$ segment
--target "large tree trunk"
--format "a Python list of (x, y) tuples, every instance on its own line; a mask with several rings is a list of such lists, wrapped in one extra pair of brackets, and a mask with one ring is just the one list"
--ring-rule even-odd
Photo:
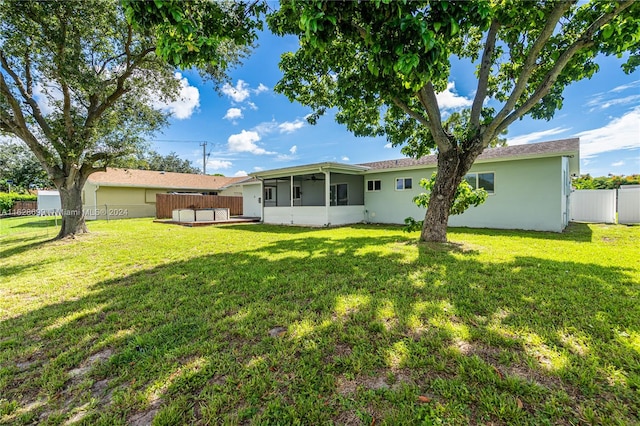
[(60, 194), (62, 214), (62, 226), (56, 239), (60, 239), (77, 234), (87, 233), (88, 230), (86, 226), (82, 202), (82, 191), (84, 184), (84, 178), (81, 182), (75, 181), (68, 187), (61, 185), (58, 188)]
[(439, 242), (443, 243), (447, 241), (447, 228), (450, 209), (455, 199), (456, 191), (460, 183), (475, 161), (485, 148), (480, 138), (467, 141), (456, 144), (464, 149), (453, 148), (446, 151), (439, 151), (437, 159), (437, 176), (431, 193), (427, 210), (423, 224), (420, 240), (428, 242)]
[(437, 174), (434, 186), (431, 192), (430, 198), (421, 233), (420, 240), (430, 242), (447, 242), (447, 228), (450, 209), (455, 197), (456, 190), (462, 179), (469, 167), (465, 167), (463, 162), (455, 149), (451, 149), (445, 152), (438, 152)]

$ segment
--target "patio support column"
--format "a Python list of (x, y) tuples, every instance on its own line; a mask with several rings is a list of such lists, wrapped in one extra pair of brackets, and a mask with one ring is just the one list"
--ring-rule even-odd
[(330, 172), (328, 171), (324, 171), (325, 179), (325, 225), (330, 225), (330, 189), (331, 185), (330, 178)]

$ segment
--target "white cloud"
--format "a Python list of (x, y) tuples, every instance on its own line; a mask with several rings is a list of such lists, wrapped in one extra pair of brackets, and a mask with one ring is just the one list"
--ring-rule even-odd
[(590, 100), (586, 105), (591, 107), (590, 112), (598, 110), (603, 110), (613, 106), (621, 105), (625, 105), (635, 103), (640, 100), (640, 95), (631, 95), (624, 97), (618, 98), (605, 100), (605, 96), (597, 96)]
[(297, 150), (297, 146), (295, 145), (291, 147), (289, 151), (292, 154), (296, 154)]
[(600, 128), (580, 132), (576, 136), (581, 138), (581, 158), (589, 158), (602, 153), (616, 150), (640, 148), (640, 105), (631, 111), (620, 117), (614, 119), (606, 125)]
[(393, 145), (390, 143), (388, 143), (384, 145), (384, 148), (389, 149), (393, 148)]
[(222, 87), (222, 93), (230, 97), (233, 101), (238, 102), (242, 102), (248, 98), (249, 98), (250, 94), (248, 87), (248, 85), (245, 81), (240, 79), (234, 87), (227, 83)]
[(625, 164), (624, 161), (617, 161), (619, 162), (615, 162), (610, 165), (614, 167), (619, 167), (624, 165)]
[(269, 154), (273, 154), (259, 147), (255, 143), (261, 139), (260, 135), (254, 131), (250, 131), (242, 130), (240, 134), (231, 135), (228, 139), (228, 146), (230, 151), (235, 152), (247, 152), (258, 155)]
[(542, 139), (545, 139), (551, 136), (563, 133), (571, 129), (569, 128), (557, 127), (550, 129), (546, 130), (537, 132), (533, 132), (528, 134), (519, 136), (512, 138), (508, 138), (507, 143), (509, 145), (519, 145), (526, 144), (538, 141)]
[(178, 72), (174, 73), (175, 78), (180, 81), (180, 91), (177, 99), (169, 102), (164, 102), (157, 100), (154, 103), (156, 107), (169, 112), (174, 117), (177, 119), (185, 119), (190, 118), (193, 113), (199, 105), (199, 91), (197, 87), (190, 86), (189, 81)]
[(294, 160), (297, 158), (295, 155), (284, 154), (280, 154), (276, 156), (275, 161), (282, 162), (286, 162)]
[(291, 133), (303, 127), (304, 127), (304, 122), (301, 120), (297, 120), (293, 122), (285, 122), (281, 123), (278, 127), (281, 133)]
[(264, 169), (264, 168), (259, 166), (256, 166), (252, 169), (257, 172), (265, 170)]
[(262, 122), (257, 125), (252, 129), (261, 135), (265, 135), (271, 133), (277, 129), (278, 125), (276, 121), (274, 120), (273, 120), (269, 122)]
[(234, 177), (243, 177), (248, 175), (246, 171), (242, 170), (238, 170), (234, 175)]
[(255, 103), (249, 101), (248, 103), (247, 101), (247, 105), (253, 110), (258, 110), (258, 108)]
[(472, 100), (458, 95), (455, 91), (455, 82), (448, 82), (446, 90), (436, 95), (438, 103), (441, 109), (454, 109), (471, 106), (473, 102)]
[(341, 160), (346, 162), (350, 160), (349, 157), (345, 156), (344, 155), (341, 159)]
[(229, 108), (226, 113), (226, 115), (222, 118), (229, 120), (234, 120), (239, 118), (243, 118), (243, 114), (241, 109), (239, 108)]
[(207, 163), (207, 169), (217, 170), (230, 168), (233, 164), (229, 161), (221, 160), (208, 160)]
[(624, 85), (618, 86), (612, 89), (611, 92), (619, 92), (634, 88), (640, 86), (640, 80), (636, 80), (632, 82)]
[[(251, 93), (258, 94), (269, 90), (268, 87), (261, 83), (259, 85), (257, 89), (251, 89), (247, 83), (241, 79), (237, 81), (235, 87), (227, 83), (222, 87), (222, 93), (230, 97), (233, 101), (238, 103), (243, 102), (250, 97)], [(257, 109), (253, 103), (249, 102), (252, 109)]]

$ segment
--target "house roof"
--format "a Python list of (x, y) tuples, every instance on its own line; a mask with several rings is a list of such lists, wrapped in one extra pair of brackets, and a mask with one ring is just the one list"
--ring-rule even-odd
[(230, 177), (203, 175), (182, 173), (142, 170), (129, 169), (109, 168), (104, 172), (96, 172), (89, 176), (88, 181), (93, 184), (104, 186), (131, 187), (160, 188), (165, 188), (181, 190), (220, 190), (248, 179), (248, 177)]
[(361, 173), (369, 169), (369, 167), (358, 165), (353, 165), (331, 162), (323, 162), (277, 169), (262, 171), (252, 173), (248, 176), (260, 178), (266, 178), (279, 177), (287, 175), (300, 174), (312, 174), (327, 171), (343, 173)]
[[(267, 170), (250, 174), (251, 177), (262, 178), (270, 178), (327, 171), (356, 174), (363, 173), (369, 173), (387, 170), (412, 169), (427, 167), (434, 167), (438, 164), (436, 155), (430, 155), (417, 159), (405, 158), (352, 165), (330, 162), (309, 164), (278, 169)], [(579, 174), (579, 138), (566, 139), (546, 142), (500, 147), (487, 149), (477, 158), (476, 163), (538, 158), (565, 156), (569, 157), (569, 166), (571, 174)]]
[[(540, 158), (563, 155), (570, 156), (570, 167), (572, 172), (578, 173), (579, 161), (579, 138), (573, 138), (546, 142), (509, 146), (486, 149), (477, 159), (474, 163), (480, 163), (494, 161), (502, 161), (533, 158)], [(388, 169), (397, 169), (412, 168), (437, 165), (437, 155), (429, 155), (418, 159), (406, 158), (366, 163), (359, 165), (368, 167), (373, 171)]]

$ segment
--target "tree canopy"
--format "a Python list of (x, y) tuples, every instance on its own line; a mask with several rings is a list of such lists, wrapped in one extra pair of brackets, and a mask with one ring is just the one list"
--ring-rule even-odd
[[(82, 209), (81, 192), (87, 178), (94, 172), (103, 170), (116, 159), (136, 151), (147, 137), (166, 123), (167, 115), (157, 105), (177, 98), (180, 85), (174, 74), (174, 65), (200, 66), (215, 80), (224, 76), (229, 67), (237, 63), (248, 45), (254, 41), (255, 16), (238, 14), (241, 4), (222, 2), (207, 8), (208, 2), (185, 2), (186, 14), (182, 18), (169, 7), (176, 1), (132, 2), (126, 10), (115, 0), (77, 2), (50, 1), (0, 2), (0, 132), (14, 136), (22, 140), (35, 155), (60, 193), (64, 215), (59, 237), (86, 231)], [(191, 21), (207, 25), (208, 38), (196, 38), (190, 46), (179, 26)], [(148, 15), (136, 14), (136, 7), (147, 9)], [(165, 22), (164, 10), (168, 10), (173, 21)], [(172, 28), (176, 23), (175, 40), (171, 41)], [(187, 49), (169, 54), (177, 46)], [(234, 22), (237, 30), (231, 32)]]
[(171, 151), (168, 155), (163, 155), (154, 150), (147, 150), (136, 155), (122, 158), (114, 162), (113, 166), (118, 167), (143, 170), (165, 171), (170, 172), (198, 174), (202, 171), (193, 166), (191, 161), (180, 158), (177, 153)]
[[(368, 2), (283, 0), (279, 9), (268, 17), (268, 25), (276, 34), (295, 34), (300, 40), (299, 51), (283, 54), (280, 65), (285, 75), (274, 89), (313, 109), (308, 119), (312, 124), (330, 108), (336, 108), (336, 120), (358, 136), (385, 136), (408, 155), (418, 157), (438, 151), (438, 176), (432, 190), (421, 239), (445, 242), (449, 208), (454, 201), (456, 188), (479, 154), (516, 120), (526, 115), (539, 119), (550, 119), (562, 105), (564, 88), (575, 81), (591, 77), (598, 69), (598, 55), (628, 55), (622, 69), (629, 73), (639, 65), (640, 39), (640, 3), (631, 1), (545, 1), (525, 2), (512, 0), (440, 1), (372, 1)], [(436, 94), (445, 90), (450, 80), (451, 60), (466, 60), (476, 65), (477, 86), (471, 107), (454, 117), (443, 115)]]

